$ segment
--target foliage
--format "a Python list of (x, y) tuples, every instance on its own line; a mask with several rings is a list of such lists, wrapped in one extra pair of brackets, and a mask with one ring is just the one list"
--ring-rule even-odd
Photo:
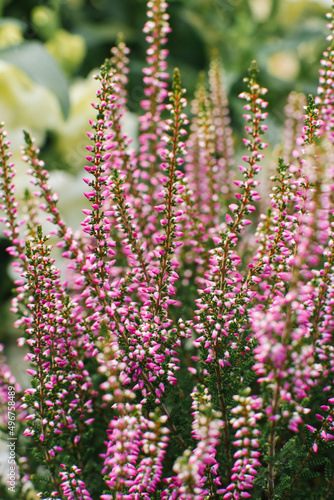
[[(235, 173), (232, 131), (219, 57), (213, 55), (208, 76), (200, 79), (188, 118), (187, 103), (178, 68), (174, 70), (170, 92), (166, 44), (171, 29), (165, 0), (149, 0), (144, 31), (148, 45), (139, 122), (139, 149), (134, 149), (122, 126), (127, 113), (128, 47), (120, 40), (96, 77), (100, 87), (94, 104), (96, 119), (90, 121), (85, 196), (89, 203), (78, 234), (65, 224), (43, 160), (33, 138), (26, 131), (23, 155), (33, 187), (32, 196), (27, 196), (26, 216), (21, 219), (15, 194), (15, 172), (3, 123), (0, 132), (2, 210), (5, 236), (12, 242), (8, 249), (18, 276), (12, 310), (17, 316), (16, 326), (25, 332), (19, 343), (26, 348), (30, 386), (21, 390), (3, 359), (0, 368), (1, 434), (5, 440), (15, 432), (15, 491), (0, 485), (3, 497), (53, 499), (237, 499), (331, 498), (333, 490), (334, 400), (331, 396), (333, 363), (334, 228), (333, 213), (333, 12), (329, 14), (330, 45), (321, 62), (318, 96), (289, 95), (283, 143), (272, 154), (277, 167), (271, 178), (270, 192), (261, 200), (258, 177), (266, 148), (267, 89), (260, 85), (256, 61), (252, 62), (240, 97), (243, 101), (246, 134), (239, 178)], [(43, 227), (45, 214), (53, 229), (46, 235)], [(58, 267), (57, 247), (62, 253), (61, 263)]]
[[(174, 36), (169, 40), (169, 65), (180, 67), (186, 88), (193, 94), (198, 72), (207, 68), (213, 52), (219, 48), (228, 77), (230, 101), (237, 119), (236, 91), (240, 91), (239, 76), (254, 58), (258, 58), (263, 70), (262, 77), (273, 93), (271, 104), (274, 110), (273, 117), (280, 122), (282, 117), (280, 111), (287, 94), (295, 86), (301, 91), (308, 93), (313, 91), (316, 74), (315, 65), (321, 53), (324, 7), (321, 3), (310, 0), (296, 0), (292, 2), (284, 0), (174, 0), (170, 4), (171, 24)], [(70, 78), (79, 74), (84, 77), (108, 56), (110, 47), (122, 32), (133, 54), (130, 63), (132, 78), (128, 85), (128, 105), (132, 111), (139, 111), (143, 90), (140, 73), (145, 57), (145, 38), (138, 36), (138, 27), (144, 23), (143, 0), (98, 0), (49, 0), (42, 5), (37, 0), (21, 1), (8, 0), (2, 8), (2, 21), (6, 30), (0, 33), (0, 47), (6, 48), (24, 42), (39, 41), (57, 61), (64, 72)], [(37, 66), (38, 59), (32, 50), (30, 57)], [(286, 64), (283, 71), (281, 65), (282, 57)]]

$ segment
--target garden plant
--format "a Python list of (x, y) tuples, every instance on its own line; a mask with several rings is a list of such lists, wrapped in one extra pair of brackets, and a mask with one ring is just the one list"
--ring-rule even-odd
[[(68, 228), (57, 207), (58, 196), (48, 181), (48, 171), (31, 136), (26, 131), (23, 156), (33, 187), (21, 207), (15, 196), (15, 173), (4, 123), (0, 131), (0, 177), (2, 218), (16, 276), (12, 310), (17, 316), (16, 326), (23, 331), (19, 341), (30, 378), (29, 388), (19, 388), (3, 357), (0, 368), (1, 437), (8, 447), (8, 473), (0, 485), (1, 499), (139, 500), (274, 499), (329, 499), (334, 497), (334, 343), (334, 11), (328, 14), (328, 48), (322, 56), (318, 93), (315, 97), (292, 92), (288, 98), (282, 143), (272, 148), (265, 172), (260, 174), (266, 148), (267, 89), (260, 86), (261, 76), (254, 60), (244, 81), (245, 134), (243, 159), (236, 160), (220, 57), (214, 55), (207, 77), (201, 76), (195, 96), (186, 96), (179, 71), (167, 73), (168, 1), (149, 0), (144, 31), (148, 46), (143, 82), (145, 96), (139, 121), (139, 147), (135, 149), (122, 129), (127, 112), (128, 48), (121, 39), (101, 68), (96, 103), (96, 119), (90, 122), (85, 170), (86, 200), (81, 232)], [(261, 191), (259, 178), (267, 180), (267, 189)]]

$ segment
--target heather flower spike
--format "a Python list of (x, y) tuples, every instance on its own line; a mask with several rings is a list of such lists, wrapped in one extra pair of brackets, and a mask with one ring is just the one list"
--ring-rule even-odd
[(334, 32), (334, 22), (333, 24), (334, 7), (332, 6), (331, 12), (327, 13), (328, 22), (327, 27), (330, 31), (330, 33), (327, 38), (330, 43), (326, 50), (323, 53), (323, 59), (320, 61), (321, 67), (319, 71), (319, 78), (318, 95), (315, 100), (317, 105), (320, 107), (320, 115), (322, 119), (321, 126), (321, 132), (325, 134), (331, 143), (333, 143), (333, 82), (334, 60), (333, 46)]
[[(264, 163), (267, 103), (256, 63), (252, 63), (240, 97), (244, 102), (245, 136), (240, 146), (246, 149), (241, 162), (235, 152), (221, 63), (216, 53), (207, 76), (201, 75), (189, 116), (179, 69), (171, 77), (167, 71), (168, 1), (149, 0), (144, 33), (148, 44), (139, 126), (138, 151), (126, 133), (129, 49), (121, 39), (95, 77), (101, 85), (92, 104), (97, 116), (90, 122), (84, 180), (86, 204), (79, 232), (67, 226), (58, 206), (58, 195), (53, 191), (49, 174), (34, 140), (26, 131), (23, 152), (32, 186), (21, 199), (15, 191), (15, 173), (4, 123), (0, 128), (0, 160), (1, 220), (16, 276), (11, 311), (17, 315), (15, 326), (23, 332), (19, 340), (30, 382), (22, 390), (11, 373), (1, 345), (0, 390), (0, 438), (8, 442), (8, 432), (16, 450), (12, 474), (16, 490), (14, 494), (0, 481), (6, 500), (25, 498), (84, 500), (174, 500), (273, 499), (314, 498), (332, 497), (334, 461), (330, 449), (334, 437), (333, 420), (334, 239), (332, 65), (332, 45), (324, 54), (317, 97), (293, 93), (288, 97), (282, 143), (271, 152), (274, 172), (263, 172), (270, 186), (259, 194), (257, 177)], [(46, 235), (45, 216), (51, 229)]]

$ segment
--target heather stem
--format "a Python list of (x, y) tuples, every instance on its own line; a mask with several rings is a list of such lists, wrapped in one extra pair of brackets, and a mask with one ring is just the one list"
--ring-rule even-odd
[(14, 164), (8, 161), (12, 155), (9, 151), (10, 142), (6, 140), (7, 133), (4, 129), (4, 123), (0, 122), (0, 178), (1, 198), (0, 209), (4, 211), (6, 217), (1, 217), (1, 222), (5, 222), (6, 228), (3, 232), (5, 236), (11, 240), (13, 246), (7, 249), (11, 256), (19, 258), (21, 261), (18, 271), (22, 268), (27, 272), (27, 263), (25, 259), (24, 241), (20, 239), (20, 224), (18, 220), (18, 208), (19, 204), (15, 199), (15, 187), (12, 180), (15, 178)]
[[(274, 460), (275, 454), (276, 428), (276, 420), (273, 420), (272, 423), (271, 430), (269, 438), (269, 447), (268, 456), (269, 460), (268, 465), (268, 500), (274, 500), (274, 490), (275, 468)], [(274, 395), (273, 408), (272, 415), (274, 416), (277, 414), (279, 406), (279, 401), (280, 385), (278, 380), (277, 382)]]
[[(261, 170), (261, 166), (256, 163), (264, 156), (258, 152), (267, 147), (267, 143), (261, 143), (260, 136), (268, 128), (260, 123), (267, 117), (267, 113), (263, 113), (261, 110), (267, 106), (267, 102), (263, 101), (260, 96), (266, 93), (267, 89), (262, 88), (257, 84), (256, 79), (257, 68), (254, 61), (249, 71), (250, 77), (245, 79), (249, 88), (249, 93), (245, 92), (238, 97), (245, 98), (248, 103), (243, 107), (252, 114), (245, 114), (244, 117), (253, 126), (246, 126), (246, 130), (252, 139), (244, 139), (244, 143), (249, 150), (251, 154), (243, 158), (249, 165), (248, 169), (243, 166), (238, 166), (246, 179), (246, 182), (235, 181), (236, 185), (241, 186), (244, 191), (242, 195), (238, 193), (236, 196), (241, 203), (237, 208), (233, 219), (229, 214), (226, 217), (228, 226), (228, 230), (224, 236), (223, 248), (219, 252), (221, 257), (220, 278), (219, 288), (224, 293), (226, 285), (226, 278), (228, 270), (227, 260), (230, 247), (235, 245), (236, 241), (236, 235), (242, 230), (245, 214), (249, 213), (249, 202), (258, 199), (258, 193), (253, 191), (253, 186), (258, 184), (252, 178)], [(223, 304), (219, 308), (219, 314), (222, 314)]]
[(331, 498), (330, 497), (331, 493), (334, 486), (334, 474), (330, 482), (326, 491), (326, 500)]
[(292, 481), (291, 482), (289, 489), (285, 492), (282, 498), (282, 500), (284, 500), (286, 499), (294, 484), (298, 478), (306, 463), (310, 457), (312, 453), (312, 447), (311, 447), (307, 455), (300, 466)]
[[(228, 483), (231, 479), (231, 460), (230, 445), (229, 430), (229, 426), (228, 415), (226, 409), (226, 405), (223, 391), (221, 374), (220, 369), (220, 365), (216, 362), (216, 368), (217, 385), (219, 397), (219, 404), (223, 419), (225, 423), (223, 430), (225, 452), (227, 465), (227, 473)], [(216, 353), (217, 359), (220, 357), (216, 351)]]
[(131, 220), (128, 213), (127, 209), (126, 200), (126, 196), (124, 192), (123, 183), (118, 171), (115, 168), (113, 171), (113, 185), (112, 189), (113, 193), (117, 206), (118, 213), (121, 219), (122, 230), (127, 237), (131, 245), (132, 250), (135, 256), (137, 257), (147, 284), (149, 284), (150, 280), (147, 269), (147, 264), (144, 258), (143, 252), (139, 245), (138, 236), (133, 225), (131, 224)]
[[(319, 440), (321, 435), (320, 436), (321, 429), (318, 434), (308, 452), (306, 456), (300, 466), (289, 486), (288, 490), (283, 494), (282, 500), (286, 499), (293, 486), (297, 480), (301, 472), (304, 468), (311, 455), (314, 451), (313, 447), (316, 445)], [(330, 487), (331, 486), (329, 485), (328, 489)], [(330, 490), (327, 490), (326, 494), (327, 492)]]
[[(318, 441), (322, 438), (323, 440), (323, 434), (327, 427), (328, 423), (332, 424), (333, 420), (333, 415), (332, 411), (328, 418), (328, 420), (323, 418), (322, 422), (323, 422), (321, 427), (318, 431), (313, 442), (313, 443), (295, 475), (288, 489), (284, 494), (282, 500), (286, 499), (294, 484), (297, 480), (306, 463), (309, 459), (312, 453), (315, 452), (316, 454), (318, 447)], [(334, 475), (328, 487), (326, 493), (326, 497), (327, 499), (330, 492), (334, 485)], [(315, 432), (317, 430), (311, 426), (307, 426), (311, 432)], [(327, 410), (329, 409), (328, 405), (327, 407), (321, 406), (322, 409), (326, 408)]]
[[(187, 447), (182, 437), (179, 433), (175, 426), (169, 413), (169, 412), (164, 404), (165, 403), (160, 403), (160, 405), (165, 415), (167, 416), (170, 427), (173, 432), (177, 438), (180, 444), (183, 449), (186, 449)], [(156, 395), (156, 392), (154, 387), (152, 383), (148, 381), (147, 375), (143, 372), (142, 372), (140, 376), (152, 393), (152, 394)]]
[(166, 139), (171, 142), (171, 151), (167, 150), (162, 153), (162, 156), (165, 160), (164, 167), (168, 174), (167, 184), (165, 187), (165, 201), (166, 205), (165, 212), (165, 233), (166, 237), (163, 246), (163, 254), (160, 261), (160, 270), (157, 288), (158, 297), (155, 303), (155, 309), (154, 314), (157, 315), (161, 306), (166, 276), (170, 268), (170, 257), (173, 247), (173, 240), (177, 234), (177, 227), (175, 223), (175, 211), (174, 206), (183, 199), (176, 200), (178, 190), (177, 185), (177, 165), (184, 161), (181, 156), (184, 154), (184, 144), (180, 142), (181, 128), (186, 120), (186, 116), (182, 114), (182, 108), (186, 105), (186, 101), (182, 96), (184, 92), (181, 87), (179, 70), (174, 71), (173, 91), (169, 95), (172, 102), (168, 107), (173, 117), (172, 130), (172, 137), (166, 136)]
[[(145, 138), (140, 138), (142, 145), (140, 149), (141, 153), (141, 159), (148, 163), (149, 175), (151, 180), (156, 176), (156, 162), (160, 145), (159, 140), (161, 120), (161, 113), (164, 108), (163, 101), (167, 94), (166, 88), (168, 84), (164, 81), (167, 75), (166, 71), (167, 65), (165, 59), (167, 55), (167, 50), (163, 48), (167, 41), (166, 35), (170, 30), (168, 23), (168, 14), (166, 13), (167, 3), (163, 0), (154, 0), (148, 4), (149, 8), (148, 14), (151, 18), (146, 24), (143, 31), (147, 34), (146, 39), (150, 46), (147, 52), (147, 56), (148, 68), (144, 68), (144, 75), (145, 93), (148, 98), (142, 102), (142, 106), (147, 112), (141, 119), (142, 124), (140, 129), (144, 132), (148, 131), (148, 150), (146, 150)], [(154, 183), (149, 184), (149, 193), (151, 197), (154, 190)]]

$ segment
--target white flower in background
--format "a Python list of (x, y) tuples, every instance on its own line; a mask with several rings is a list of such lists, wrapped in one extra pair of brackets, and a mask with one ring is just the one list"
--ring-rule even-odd
[[(72, 172), (82, 171), (85, 164), (86, 148), (88, 142), (86, 133), (89, 128), (89, 120), (96, 118), (96, 112), (91, 105), (96, 99), (96, 92), (99, 87), (99, 82), (94, 79), (94, 75), (99, 71), (96, 69), (89, 74), (87, 78), (76, 79), (70, 89), (70, 101), (71, 105), (70, 112), (68, 119), (62, 121), (54, 132), (57, 152)], [(137, 119), (134, 114), (128, 113), (124, 119), (124, 132), (134, 139), (137, 137)], [(133, 142), (131, 147), (137, 147), (137, 143)]]
[(71, 33), (63, 29), (58, 29), (52, 38), (47, 41), (45, 45), (47, 49), (57, 61), (58, 63), (67, 74), (73, 74), (78, 68), (82, 62), (86, 54), (86, 46), (84, 38), (79, 35)]
[[(55, 96), (48, 90), (32, 81), (24, 72), (5, 62), (0, 61), (0, 121), (4, 121), (7, 130), (17, 174), (15, 181), (18, 198), (22, 200), (25, 189), (32, 187), (26, 174), (27, 166), (21, 159), (21, 147), (24, 142), (23, 129), (28, 131), (36, 140), (36, 144), (41, 147), (45, 140), (47, 131), (51, 131), (55, 140), (57, 159), (51, 164), (50, 183), (54, 191), (59, 192), (59, 208), (66, 222), (75, 229), (79, 227), (82, 219), (82, 209), (87, 201), (83, 194), (85, 186), (82, 180), (86, 151), (85, 147), (89, 143), (86, 133), (90, 126), (88, 121), (95, 118), (96, 111), (92, 108), (91, 103), (95, 101), (98, 82), (92, 77), (98, 70), (93, 71), (88, 77), (75, 80), (70, 89), (70, 111), (68, 119), (64, 119), (61, 113), (59, 104)], [(130, 137), (137, 137), (137, 119), (130, 112), (124, 120), (124, 130)], [(60, 158), (61, 162), (60, 167), (69, 167), (70, 173), (55, 169)]]
[[(89, 142), (86, 132), (90, 129), (89, 120), (95, 118), (96, 112), (90, 104), (95, 101), (99, 83), (93, 77), (94, 71), (86, 78), (77, 79), (70, 88), (70, 112), (67, 119), (63, 119), (57, 99), (51, 92), (33, 82), (22, 72), (9, 64), (0, 62), (0, 120), (5, 122), (17, 175), (15, 181), (17, 196), (22, 205), (23, 195), (26, 188), (34, 189), (26, 172), (28, 167), (26, 163), (21, 160), (21, 147), (24, 141), (22, 129), (26, 129), (36, 140), (36, 144), (40, 147), (43, 145), (47, 131), (51, 131), (55, 142), (57, 160), (51, 161), (50, 184), (54, 192), (59, 194), (58, 207), (66, 223), (75, 230), (80, 228), (80, 223), (83, 219), (82, 209), (88, 206), (89, 202), (83, 194), (87, 186), (82, 180), (84, 169), (86, 152), (86, 146)], [(128, 113), (124, 119), (124, 132), (132, 138), (137, 136), (137, 120), (134, 114)], [(61, 253), (60, 249), (54, 248), (53, 255), (65, 276), (66, 272), (59, 258)], [(53, 229), (52, 224), (47, 222), (45, 214), (41, 221), (45, 234)], [(55, 169), (60, 157), (62, 170)], [(14, 271), (9, 270), (10, 274), (16, 279)], [(69, 167), (69, 172), (63, 170), (65, 166)], [(135, 140), (131, 147), (137, 147)], [(52, 236), (49, 243), (54, 243)]]
[[(89, 120), (96, 118), (96, 112), (91, 105), (96, 99), (96, 92), (99, 87), (99, 82), (92, 77), (98, 72), (97, 68), (89, 74), (87, 78), (76, 79), (70, 89), (70, 112), (67, 120), (63, 119), (53, 131), (57, 153), (71, 173), (51, 170), (50, 181), (54, 190), (59, 193), (59, 201), (58, 205), (65, 220), (72, 227), (77, 229), (83, 218), (81, 209), (89, 203), (82, 193), (88, 187), (82, 180), (84, 172), (83, 166), (87, 163), (85, 156), (87, 155), (86, 146), (89, 142), (86, 132), (90, 130)], [(135, 149), (138, 145), (136, 140), (138, 133), (136, 116), (128, 112), (123, 121), (124, 132), (133, 139), (131, 146)]]
[[(86, 146), (89, 142), (86, 131), (90, 130), (89, 120), (96, 118), (96, 112), (91, 105), (96, 99), (96, 92), (99, 87), (99, 82), (92, 77), (98, 72), (97, 68), (89, 74), (87, 78), (76, 79), (70, 89), (70, 112), (67, 120), (63, 119), (53, 131), (55, 140), (55, 146), (57, 153), (72, 174), (61, 171), (52, 171), (50, 175), (52, 187), (59, 193), (59, 201), (58, 205), (66, 222), (73, 228), (77, 228), (82, 220), (82, 208), (88, 203), (87, 199), (83, 196), (83, 192), (87, 186), (82, 180), (84, 172), (83, 168), (86, 163), (85, 157), (87, 153)], [(137, 118), (133, 113), (127, 113), (123, 121), (124, 133), (133, 139), (130, 147), (137, 148), (138, 123)]]
[(21, 27), (16, 20), (14, 21), (2, 19), (3, 23), (2, 21), (0, 28), (0, 49), (21, 43), (23, 39), (23, 36)]
[(36, 140), (36, 142), (40, 147), (43, 143), (46, 136), (46, 131), (55, 127), (61, 122), (61, 112), (56, 97), (48, 90), (32, 81), (25, 73), (9, 63), (0, 60), (0, 121), (5, 122), (5, 126), (8, 132), (8, 138), (11, 143), (11, 151), (13, 154), (13, 160), (17, 174), (16, 183), (18, 195), (21, 195), (25, 188), (29, 186), (29, 182), (25, 174), (27, 167), (25, 163), (21, 161), (21, 154), (20, 150), (24, 141), (23, 130), (27, 130)]
[(294, 81), (297, 77), (299, 73), (300, 69), (300, 64), (297, 56), (294, 52), (290, 51), (282, 51), (272, 55), (269, 59), (267, 65), (269, 73), (275, 77), (285, 81)]
[(16, 158), (19, 155), (20, 147), (23, 141), (23, 129), (27, 129), (36, 139), (37, 143), (40, 145), (44, 142), (46, 131), (56, 127), (61, 122), (61, 114), (59, 106), (55, 96), (48, 90), (32, 81), (25, 73), (9, 63), (0, 60), (0, 120), (5, 122), (8, 132), (12, 147), (11, 149)]
[(250, 0), (250, 6), (254, 17), (258, 22), (262, 22), (266, 20), (269, 16), (271, 12), (272, 6), (272, 0)]

